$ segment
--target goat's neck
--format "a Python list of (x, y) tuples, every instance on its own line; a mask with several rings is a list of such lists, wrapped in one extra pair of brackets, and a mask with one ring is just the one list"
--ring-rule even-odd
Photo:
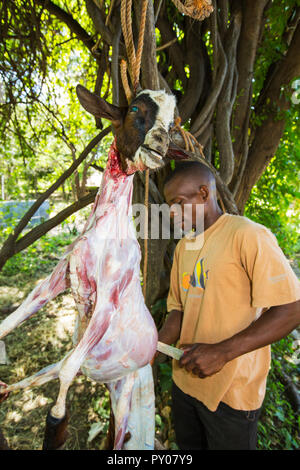
[(111, 209), (117, 210), (118, 217), (127, 214), (128, 214), (131, 206), (134, 173), (129, 175), (122, 170), (119, 153), (114, 141), (110, 147), (107, 165), (103, 175), (101, 185), (99, 189), (90, 215), (85, 225), (84, 232), (88, 230), (103, 217), (105, 213), (109, 213)]

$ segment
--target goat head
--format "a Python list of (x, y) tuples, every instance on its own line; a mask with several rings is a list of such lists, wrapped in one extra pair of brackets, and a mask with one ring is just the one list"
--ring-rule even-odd
[(116, 140), (116, 145), (119, 152), (123, 171), (130, 173), (138, 170), (142, 171), (148, 168), (153, 169), (158, 169), (164, 166), (167, 161), (166, 157), (169, 146), (169, 130), (174, 118), (174, 113), (176, 104), (174, 96), (168, 94), (164, 91), (143, 90), (134, 98), (128, 107), (117, 107), (107, 102), (96, 94), (92, 93), (79, 84), (76, 89), (79, 100), (84, 109), (93, 115), (97, 118), (104, 118), (110, 120), (113, 126)]

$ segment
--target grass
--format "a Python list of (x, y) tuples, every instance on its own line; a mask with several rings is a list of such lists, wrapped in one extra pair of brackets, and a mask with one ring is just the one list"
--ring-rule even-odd
[[(72, 347), (72, 336), (76, 314), (75, 305), (70, 291), (62, 294), (9, 334), (5, 339), (6, 348), (10, 364), (0, 366), (0, 380), (12, 384), (35, 373), (44, 367), (60, 360)], [(56, 400), (59, 388), (59, 380), (55, 380), (41, 386), (12, 393), (0, 407), (0, 426), (11, 448), (21, 450), (37, 450), (42, 448), (42, 444), (47, 413)], [(65, 234), (45, 237), (27, 250), (10, 260), (0, 274), (0, 321), (6, 317), (8, 308), (20, 304), (40, 279), (44, 278), (53, 269), (65, 247), (73, 238)], [(98, 449), (106, 428), (92, 442), (88, 442), (88, 437), (91, 426), (101, 421), (106, 424), (109, 417), (108, 407), (98, 405), (100, 399), (103, 405), (109, 401), (104, 385), (93, 382), (83, 376), (75, 378), (69, 390), (67, 400), (70, 413), (69, 436), (66, 446), (66, 450), (79, 449)]]

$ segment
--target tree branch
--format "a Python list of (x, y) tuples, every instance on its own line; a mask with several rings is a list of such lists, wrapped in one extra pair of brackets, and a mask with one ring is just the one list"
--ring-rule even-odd
[(238, 45), (237, 54), (238, 79), (237, 92), (238, 99), (235, 104), (235, 110), (233, 118), (232, 135), (234, 143), (233, 148), (235, 159), (235, 168), (237, 173), (243, 156), (242, 150), (244, 148), (244, 140), (247, 139), (249, 123), (247, 119), (249, 115), (248, 111), (252, 101), (252, 82), (254, 66), (257, 50), (261, 33), (264, 23), (264, 12), (268, 5), (269, 0), (245, 0), (242, 4), (242, 23), (240, 37)]
[(234, 155), (231, 136), (231, 118), (233, 106), (235, 98), (236, 88), (236, 84), (234, 80), (236, 68), (236, 51), (241, 25), (241, 13), (239, 10), (233, 17), (228, 31), (225, 38), (225, 51), (228, 64), (227, 71), (227, 75), (225, 79), (221, 93), (220, 93), (216, 110), (216, 135), (220, 157), (220, 175), (226, 184), (230, 183), (234, 170)]
[(104, 21), (102, 17), (100, 9), (97, 7), (93, 0), (86, 0), (86, 6), (88, 13), (92, 20), (95, 28), (96, 30), (107, 44), (112, 45), (113, 40), (113, 36), (111, 32), (107, 26), (106, 26)]
[(210, 116), (214, 109), (219, 95), (221, 91), (223, 84), (227, 71), (227, 63), (226, 56), (222, 44), (220, 40), (219, 34), (217, 34), (218, 49), (220, 58), (219, 63), (218, 69), (216, 73), (216, 78), (211, 91), (200, 113), (193, 123), (191, 128), (191, 132), (196, 138), (203, 132), (205, 128), (209, 123), (208, 117)]
[(202, 92), (203, 88), (205, 73), (203, 69), (204, 55), (204, 51), (205, 47), (200, 36), (195, 30), (199, 23), (192, 22), (190, 18), (186, 18), (186, 31), (185, 38), (186, 42), (187, 58), (186, 60), (189, 65), (190, 74), (184, 94), (178, 105), (180, 116), (183, 122), (190, 118), (190, 117), (196, 108)]
[(81, 40), (90, 51), (96, 45), (93, 39), (70, 14), (51, 1), (49, 0), (36, 0), (36, 3), (40, 5), (45, 9), (62, 21), (68, 26), (71, 32), (75, 34), (77, 38)]
[(65, 220), (71, 215), (84, 207), (85, 207), (93, 202), (96, 196), (98, 189), (94, 189), (88, 194), (81, 198), (77, 201), (61, 211), (55, 216), (34, 228), (29, 232), (17, 241), (14, 248), (14, 255), (25, 249), (48, 232), (53, 228), (57, 226)]
[[(256, 128), (253, 132), (254, 136), (249, 152), (245, 169), (236, 195), (236, 199), (239, 209), (243, 209), (253, 187), (274, 155), (281, 139), (285, 126), (285, 112), (290, 106), (290, 98), (292, 94), (291, 85), (291, 81), (300, 75), (300, 64), (299, 60), (300, 40), (300, 25), (299, 23), (294, 34), (289, 48), (285, 56), (276, 63), (276, 71), (268, 85), (267, 91), (264, 95), (264, 99), (256, 110), (256, 114), (265, 117), (261, 125)], [(286, 90), (282, 91), (283, 87)]]
[(29, 209), (18, 223), (13, 232), (7, 239), (4, 243), (0, 251), (0, 270), (7, 260), (15, 253), (14, 249), (15, 249), (16, 240), (22, 231), (27, 225), (30, 220), (34, 214), (45, 200), (70, 176), (87, 156), (92, 149), (99, 143), (101, 139), (111, 131), (111, 127), (109, 126), (101, 132), (94, 138), (90, 142), (80, 155), (78, 159), (74, 161), (72, 165), (66, 170), (50, 188), (43, 193)]
[[(177, 41), (173, 41), (175, 42), (168, 48), (167, 55), (169, 59), (169, 65), (172, 65), (178, 77), (182, 83), (183, 89), (185, 89), (187, 80), (186, 75), (184, 69), (185, 62), (184, 58), (184, 54), (182, 50), (182, 46)], [(157, 26), (160, 31), (163, 43), (168, 43), (173, 40), (177, 39), (176, 35), (173, 31), (169, 21), (165, 15), (161, 12), (158, 18), (157, 22)]]

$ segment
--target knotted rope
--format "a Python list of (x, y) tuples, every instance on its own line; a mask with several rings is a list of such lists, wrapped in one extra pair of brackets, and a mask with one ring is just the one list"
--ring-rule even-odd
[[(185, 143), (185, 150), (191, 152), (196, 153), (195, 149), (195, 145), (198, 148), (203, 159), (205, 159), (205, 156), (203, 152), (203, 147), (192, 134), (181, 127), (181, 118), (177, 117), (175, 120), (174, 126), (172, 127), (171, 132), (174, 131), (179, 131)], [(222, 206), (223, 213), (226, 213), (226, 209), (220, 194), (217, 190), (217, 196), (220, 202), (221, 208)]]
[(148, 218), (149, 196), (149, 169), (146, 170), (145, 181), (145, 197), (144, 204), (146, 209), (145, 214), (145, 219), (144, 224), (145, 222), (144, 237), (144, 256), (143, 277), (143, 294), (146, 299), (147, 272), (148, 258)]
[(186, 0), (183, 2), (179, 0), (172, 0), (174, 4), (180, 12), (193, 18), (199, 20), (203, 20), (210, 15), (213, 10), (212, 0)]
[[(140, 23), (140, 27), (137, 46), (137, 50), (135, 50), (132, 29), (132, 20), (131, 16), (132, 0), (121, 0), (121, 24), (129, 65), (124, 59), (121, 61), (120, 68), (121, 77), (124, 90), (128, 102), (129, 104), (136, 93), (139, 82), (142, 54), (143, 48), (146, 19), (148, 4), (148, 0), (144, 0), (142, 6)], [(148, 260), (148, 216), (149, 194), (149, 170), (147, 168), (145, 178), (145, 198), (144, 203), (146, 210), (145, 216), (144, 245), (143, 287), (143, 294), (146, 299), (147, 268)], [(131, 89), (128, 81), (127, 70), (129, 73), (133, 88), (133, 92)]]
[(179, 131), (185, 143), (185, 150), (195, 153), (196, 153), (195, 147), (197, 147), (203, 159), (204, 158), (205, 160), (205, 156), (203, 152), (203, 147), (192, 134), (181, 127), (181, 119), (182, 118), (178, 117), (175, 120), (174, 125), (171, 130), (171, 132), (174, 131)]
[[(148, 0), (143, 0), (140, 23), (140, 27), (137, 46), (137, 50), (135, 50), (132, 29), (132, 20), (131, 16), (132, 0), (121, 0), (121, 25), (129, 64), (123, 59), (121, 62), (121, 77), (125, 93), (128, 101), (131, 101), (133, 95), (135, 95), (138, 86), (140, 73), (141, 61), (143, 48), (146, 19), (148, 4)], [(127, 68), (128, 70), (133, 88), (133, 93), (130, 89), (127, 76)]]
[[(120, 72), (124, 91), (129, 104), (136, 93), (139, 81), (142, 53), (143, 49), (148, 0), (143, 0), (140, 23), (140, 27), (138, 39), (137, 50), (135, 50), (132, 29), (132, 20), (131, 16), (132, 4), (132, 0), (121, 0), (121, 25), (129, 64), (123, 59), (120, 65)], [(213, 8), (211, 0), (185, 0), (184, 4), (179, 0), (172, 0), (180, 12), (199, 20), (202, 20), (211, 14)], [(143, 287), (143, 294), (146, 299), (146, 288), (148, 255), (148, 215), (149, 193), (149, 170), (147, 168), (145, 178), (145, 199), (144, 204), (146, 209), (145, 218), (144, 245)], [(195, 146), (197, 146), (202, 157), (204, 158), (203, 149), (201, 145), (193, 135), (183, 129), (180, 125), (181, 119), (177, 118), (173, 129), (180, 132), (184, 140), (187, 150), (195, 153)], [(130, 79), (133, 87), (133, 92), (131, 89), (128, 80), (127, 72), (129, 72)]]

